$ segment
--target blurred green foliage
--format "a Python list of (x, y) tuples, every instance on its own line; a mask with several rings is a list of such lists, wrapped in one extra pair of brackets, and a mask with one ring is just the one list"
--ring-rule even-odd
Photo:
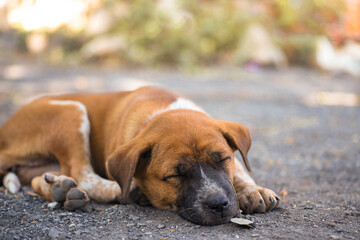
[[(273, 39), (284, 51), (290, 62), (300, 64), (311, 64), (311, 57), (314, 51), (313, 42), (317, 35), (331, 34), (331, 26), (340, 22), (345, 9), (343, 0), (256, 0), (190, 0), (176, 1), (176, 7), (172, 9), (163, 9), (159, 6), (162, 1), (144, 0), (125, 1), (113, 0), (104, 0), (100, 8), (116, 18), (110, 29), (102, 34), (111, 34), (125, 40), (125, 47), (107, 57), (130, 64), (149, 66), (158, 65), (173, 65), (187, 68), (207, 64), (238, 64), (235, 54), (238, 48), (246, 28), (251, 23), (256, 22), (266, 27)], [(80, 61), (84, 60), (79, 53), (80, 47), (98, 36), (88, 36), (85, 31), (76, 34), (70, 33), (63, 28), (50, 36), (52, 40), (48, 51), (50, 58), (60, 61), (70, 56)], [(124, 14), (118, 14), (119, 7), (126, 10)], [(89, 16), (90, 16), (100, 9), (94, 9)], [(91, 60), (105, 60), (102, 58)]]

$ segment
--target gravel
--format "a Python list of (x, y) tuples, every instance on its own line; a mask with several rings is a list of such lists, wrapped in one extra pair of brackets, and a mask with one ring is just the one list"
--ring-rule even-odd
[[(255, 72), (245, 72), (237, 68), (208, 69), (195, 74), (185, 74), (174, 71), (98, 69), (94, 67), (78, 68), (57, 68), (17, 59), (0, 59), (0, 125), (24, 103), (44, 93), (113, 91), (131, 89), (145, 84), (158, 85), (179, 92), (192, 99), (209, 112), (214, 118), (239, 122), (249, 127), (253, 137), (253, 142), (249, 157), (253, 171), (252, 175), (257, 183), (284, 195), (280, 207), (270, 213), (241, 216), (254, 222), (254, 228), (248, 228), (230, 223), (212, 227), (195, 225), (182, 219), (174, 213), (137, 205), (101, 204), (92, 201), (85, 209), (68, 212), (61, 208), (53, 207), (39, 197), (29, 194), (32, 190), (24, 185), (18, 194), (11, 194), (0, 186), (0, 239), (176, 239), (354, 239), (359, 239), (360, 213), (360, 112), (359, 104), (360, 80), (342, 75), (330, 75), (303, 69), (273, 70), (262, 70)], [(320, 92), (343, 92), (356, 94), (358, 101), (354, 106), (333, 106), (323, 105), (321, 101), (311, 100), (313, 95)], [(1, 74), (7, 67), (17, 65), (33, 73), (12, 80), (4, 78)]]

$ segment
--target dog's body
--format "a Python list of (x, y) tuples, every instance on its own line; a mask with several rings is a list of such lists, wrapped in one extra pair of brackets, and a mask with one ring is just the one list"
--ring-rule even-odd
[(31, 182), (33, 189), (47, 200), (64, 203), (65, 208), (71, 210), (84, 206), (90, 198), (100, 202), (128, 201), (130, 191), (139, 193), (135, 196), (136, 200), (147, 198), (155, 207), (179, 212), (181, 216), (195, 223), (212, 225), (225, 222), (238, 213), (238, 203), (241, 209), (248, 213), (269, 211), (278, 205), (280, 199), (272, 190), (259, 187), (243, 169), (241, 165), (234, 157), (233, 152), (239, 150), (248, 169), (247, 154), (251, 144), (250, 132), (242, 125), (213, 119), (204, 113), (198, 106), (174, 93), (154, 87), (146, 87), (130, 92), (95, 94), (75, 94), (40, 98), (25, 106), (12, 116), (0, 129), (0, 178), (4, 177), (3, 183), (12, 193), (19, 189), (17, 175), (23, 184)]

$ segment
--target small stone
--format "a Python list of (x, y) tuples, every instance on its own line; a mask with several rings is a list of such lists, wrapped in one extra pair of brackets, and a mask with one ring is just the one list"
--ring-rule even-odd
[(126, 225), (128, 228), (133, 227), (136, 225), (134, 223), (129, 223)]
[(69, 225), (69, 228), (75, 228), (77, 226), (73, 223)]
[(140, 222), (136, 224), (138, 228), (139, 227), (145, 227), (147, 225), (144, 223)]
[(140, 219), (140, 218), (136, 216), (131, 215), (129, 216), (131, 220), (136, 221)]
[(165, 227), (166, 226), (162, 224), (158, 224), (156, 227), (159, 229), (164, 229)]
[(48, 236), (51, 238), (58, 238), (61, 232), (54, 228), (51, 228), (48, 233)]
[(85, 212), (90, 213), (93, 211), (92, 207), (88, 206), (87, 205), (84, 209)]
[(17, 240), (17, 239), (21, 239), (22, 238), (18, 235), (14, 235), (13, 238)]
[(341, 239), (341, 237), (340, 236), (332, 235), (331, 234), (331, 238), (334, 239)]
[(60, 204), (57, 202), (50, 202), (52, 203), (48, 203), (47, 206), (50, 210), (56, 209), (60, 207)]

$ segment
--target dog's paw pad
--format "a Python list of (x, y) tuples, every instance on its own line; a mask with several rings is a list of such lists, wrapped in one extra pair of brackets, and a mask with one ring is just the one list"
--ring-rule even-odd
[(78, 187), (76, 181), (70, 177), (64, 176), (57, 176), (47, 173), (44, 176), (45, 181), (52, 186), (51, 194), (52, 200), (59, 203), (63, 203), (66, 210), (73, 211), (83, 207), (89, 202), (89, 198), (84, 190)]
[(54, 184), (54, 185), (51, 193), (53, 201), (58, 202), (64, 202), (66, 199), (66, 193), (61, 187), (59, 183), (58, 183)]
[(71, 179), (64, 179), (61, 183), (61, 188), (66, 192), (67, 192), (72, 188), (76, 187), (77, 185), (75, 181)]
[(71, 188), (69, 192), (68, 192), (66, 196), (66, 200), (64, 203), (64, 207), (66, 210), (73, 211), (80, 208), (84, 207), (89, 201), (89, 199), (85, 191), (79, 188)]
[(44, 176), (46, 182), (53, 185), (52, 189), (51, 194), (53, 201), (62, 203), (66, 201), (66, 196), (71, 189), (77, 186), (76, 181), (73, 179), (69, 177), (63, 176), (56, 176), (49, 174), (45, 174), (45, 178)]
[(259, 188), (254, 189), (246, 190), (240, 193), (238, 193), (238, 198), (241, 210), (246, 214), (251, 213), (263, 213), (271, 210), (278, 206), (280, 202), (280, 198), (271, 190), (266, 188), (257, 187)]

